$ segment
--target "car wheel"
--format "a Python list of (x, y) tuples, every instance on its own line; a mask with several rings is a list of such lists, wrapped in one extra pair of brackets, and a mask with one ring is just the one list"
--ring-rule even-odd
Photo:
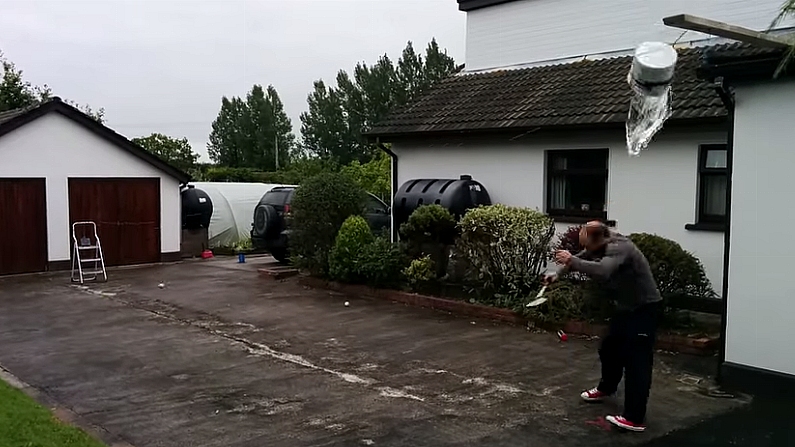
[(277, 231), (277, 226), (278, 214), (273, 206), (269, 205), (259, 205), (256, 209), (254, 217), (254, 231), (260, 236), (264, 238), (269, 238), (276, 229)]

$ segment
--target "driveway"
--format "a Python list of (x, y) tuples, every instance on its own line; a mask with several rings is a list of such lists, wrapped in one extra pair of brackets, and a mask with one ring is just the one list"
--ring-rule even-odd
[(459, 318), (443, 313), (301, 287), (295, 279), (279, 283), (258, 278), (255, 267), (263, 258), (242, 264), (223, 259), (110, 271), (110, 281), (77, 288), (63, 274), (0, 278), (0, 365), (92, 424), (106, 429), (110, 437), (141, 447), (178, 446), (517, 446), (638, 445), (746, 404), (745, 399), (716, 399), (704, 396), (677, 365), (702, 360), (658, 354), (649, 412), (649, 432), (642, 434), (622, 434), (607, 430), (602, 415), (619, 410), (620, 401), (597, 406), (580, 403), (578, 394), (598, 381), (597, 341), (577, 339), (562, 343), (552, 334), (530, 332), (523, 328)]

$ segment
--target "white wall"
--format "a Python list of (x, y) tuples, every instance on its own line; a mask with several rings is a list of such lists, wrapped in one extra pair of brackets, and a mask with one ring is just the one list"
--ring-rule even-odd
[(791, 227), (795, 219), (792, 194), (795, 189), (795, 153), (793, 146), (795, 135), (791, 121), (795, 115), (795, 83), (789, 82), (737, 88), (732, 188), (731, 230), (729, 273), (726, 361), (795, 375), (795, 345), (792, 341), (792, 317), (795, 313), (795, 263), (790, 242)]
[(160, 177), (161, 229), (161, 252), (180, 252), (181, 224), (181, 201), (178, 181), (137, 157), (117, 147), (57, 113), (50, 113), (0, 138), (0, 177), (45, 177), (47, 184), (47, 201), (48, 257), (50, 262), (70, 259), (68, 188), (68, 177)]
[[(417, 178), (456, 178), (467, 173), (485, 186), (493, 202), (545, 210), (545, 179), (544, 150), (609, 148), (608, 199), (608, 218), (617, 221), (617, 229), (623, 233), (650, 232), (674, 240), (701, 259), (717, 293), (722, 290), (723, 233), (685, 231), (685, 225), (695, 222), (697, 193), (698, 145), (710, 143), (726, 143), (726, 130), (703, 128), (698, 131), (663, 131), (641, 156), (631, 158), (627, 155), (623, 129), (584, 133), (531, 134), (511, 143), (508, 136), (440, 142), (397, 142), (391, 147), (398, 157), (398, 184)], [(557, 224), (558, 232), (564, 231), (571, 224)]]
[[(681, 30), (664, 26), (661, 21), (664, 17), (684, 13), (702, 16), (712, 19), (761, 30), (767, 29), (784, 0), (523, 0), (467, 12), (466, 57), (466, 70), (476, 70), (567, 57), (579, 56), (633, 48), (642, 41), (655, 40), (673, 42), (681, 35)], [(704, 34), (688, 32), (682, 40), (689, 41), (707, 38)]]

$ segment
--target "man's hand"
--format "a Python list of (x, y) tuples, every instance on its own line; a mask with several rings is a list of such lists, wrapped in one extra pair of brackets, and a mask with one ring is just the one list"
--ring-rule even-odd
[(572, 255), (569, 251), (563, 250), (558, 250), (555, 254), (555, 258), (557, 263), (561, 265), (568, 266), (571, 260), (572, 256)]
[(542, 281), (542, 285), (544, 286), (548, 286), (557, 281), (559, 276), (555, 273), (548, 273), (543, 276)]

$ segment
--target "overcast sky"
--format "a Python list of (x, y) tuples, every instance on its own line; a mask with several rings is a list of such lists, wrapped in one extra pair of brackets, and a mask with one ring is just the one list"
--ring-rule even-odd
[(306, 109), (306, 97), (316, 79), (332, 81), (339, 69), (351, 70), (357, 61), (372, 63), (385, 52), (395, 61), (409, 39), (420, 52), (433, 36), (460, 63), (464, 62), (465, 14), (458, 11), (454, 0), (83, 0), (0, 0), (0, 48), (32, 84), (48, 84), (56, 95), (96, 108), (104, 107), (108, 126), (131, 138), (157, 132), (188, 139), (206, 161), (206, 141), (223, 96), (244, 96), (254, 83), (275, 85), (297, 132), (300, 126), (299, 114)]

